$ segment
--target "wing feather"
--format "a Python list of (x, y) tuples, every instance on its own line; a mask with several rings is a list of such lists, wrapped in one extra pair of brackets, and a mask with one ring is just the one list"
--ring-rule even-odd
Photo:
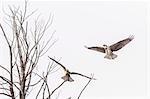
[(80, 75), (80, 76), (90, 79), (97, 80), (95, 78), (89, 77), (80, 73), (72, 72), (70, 74)]
[(105, 53), (105, 49), (102, 47), (89, 47), (85, 46), (85, 48), (92, 50), (98, 51), (104, 53)]
[(65, 70), (63, 71), (67, 71), (68, 70), (64, 67), (66, 66), (64, 66), (60, 63), (54, 59), (48, 56), (48, 57), (59, 65)]
[(134, 36), (132, 35), (127, 38), (116, 43), (110, 46), (110, 49), (113, 51), (117, 51), (124, 47), (124, 46), (130, 42), (134, 39)]

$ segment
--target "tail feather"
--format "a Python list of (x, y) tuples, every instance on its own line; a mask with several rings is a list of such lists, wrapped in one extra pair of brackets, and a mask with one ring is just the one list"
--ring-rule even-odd
[(65, 81), (73, 82), (74, 81), (70, 76), (66, 75), (62, 77), (61, 78)]
[(114, 59), (118, 57), (116, 56), (118, 55), (114, 54), (112, 55), (112, 59)]
[(113, 59), (117, 58), (117, 55), (116, 54), (111, 54), (113, 55), (107, 55), (103, 58), (111, 59)]
[(107, 55), (103, 58), (112, 59), (110, 55)]

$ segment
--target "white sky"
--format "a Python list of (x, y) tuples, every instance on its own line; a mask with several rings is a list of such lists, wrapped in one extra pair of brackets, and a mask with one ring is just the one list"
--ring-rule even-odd
[[(94, 77), (98, 79), (96, 81), (92, 81), (83, 94), (81, 99), (118, 99), (129, 99), (129, 97), (133, 97), (130, 99), (137, 99), (137, 97), (144, 99), (143, 97), (147, 96), (148, 90), (148, 78), (147, 53), (147, 29), (147, 12), (147, 7), (146, 3), (136, 2), (73, 2), (50, 2), (30, 2), (29, 9), (31, 8), (31, 10), (38, 8), (39, 13), (43, 15), (42, 17), (48, 16), (50, 12), (54, 15), (53, 27), (52, 28), (56, 30), (55, 37), (59, 39), (56, 44), (52, 47), (45, 57), (47, 61), (47, 55), (61, 59), (61, 63), (63, 64), (72, 71), (76, 71), (88, 75), (94, 73)], [(83, 47), (84, 45), (91, 46), (101, 46), (104, 44), (112, 44), (120, 40), (127, 38), (130, 35), (135, 35), (135, 39), (122, 49), (115, 53), (119, 56), (114, 60), (108, 60), (103, 58), (104, 54), (89, 50)], [(78, 94), (87, 81), (88, 80), (80, 78), (73, 75), (75, 82), (71, 83), (66, 83), (63, 88), (60, 92), (60, 99), (65, 99), (70, 96), (73, 96), (73, 98), (78, 95)], [(5, 52), (4, 48), (3, 42), (0, 42), (0, 60), (4, 65), (8, 58), (3, 58)], [(16, 4), (16, 2), (3, 2), (1, 3), (3, 7), (7, 7), (8, 4)], [(2, 36), (0, 33), (0, 39)], [(0, 15), (2, 12), (0, 10)], [(44, 62), (40, 64), (45, 64)]]

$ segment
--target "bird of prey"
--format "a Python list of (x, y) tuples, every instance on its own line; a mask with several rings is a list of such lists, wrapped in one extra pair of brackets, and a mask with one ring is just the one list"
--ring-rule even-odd
[(67, 69), (65, 69), (67, 68), (60, 63), (54, 59), (48, 56), (48, 57), (62, 67), (65, 72), (65, 76), (61, 77), (64, 81), (74, 82), (72, 81), (74, 81), (71, 77), (70, 75), (72, 74), (79, 75), (83, 77), (85, 77), (89, 79), (94, 79), (95, 81), (95, 78), (92, 78), (79, 73), (73, 72), (71, 72)]
[(116, 43), (109, 46), (104, 44), (103, 47), (90, 47), (84, 46), (88, 49), (98, 51), (103, 53), (107, 53), (106, 54), (104, 58), (110, 59), (114, 59), (118, 56), (112, 52), (117, 51), (124, 47), (124, 46), (130, 42), (134, 39), (134, 36), (132, 35), (127, 38)]

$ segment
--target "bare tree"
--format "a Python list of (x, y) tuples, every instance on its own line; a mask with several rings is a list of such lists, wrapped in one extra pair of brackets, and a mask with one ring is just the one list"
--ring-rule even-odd
[[(1, 94), (5, 95), (14, 99), (19, 95), (20, 99), (25, 99), (26, 95), (30, 88), (37, 84), (35, 84), (31, 86), (31, 83), (33, 72), (41, 56), (45, 54), (48, 50), (54, 43), (49, 44), (52, 39), (53, 33), (52, 35), (44, 44), (42, 40), (42, 39), (47, 29), (51, 26), (52, 22), (52, 17), (50, 16), (45, 24), (41, 25), (40, 25), (38, 17), (35, 21), (34, 24), (34, 29), (30, 30), (29, 29), (29, 23), (28, 18), (36, 11), (34, 11), (29, 14), (27, 14), (27, 1), (25, 1), (25, 3), (24, 10), (21, 10), (20, 7), (16, 8), (17, 7), (9, 7), (9, 9), (11, 12), (11, 14), (9, 16), (7, 13), (7, 15), (9, 19), (9, 25), (12, 30), (12, 32), (10, 35), (12, 35), (12, 39), (11, 37), (10, 39), (9, 33), (6, 33), (4, 28), (0, 22), (0, 27), (7, 43), (9, 50), (9, 54), (10, 58), (9, 61), (10, 65), (10, 70), (6, 68), (4, 67), (6, 66), (0, 66), (3, 70), (7, 71), (9, 75), (9, 78), (5, 78), (4, 76), (0, 76), (1, 80), (2, 78), (1, 86), (6, 86), (2, 89), (8, 92), (6, 93), (0, 93)], [(15, 74), (16, 76), (16, 77), (14, 76)], [(18, 91), (19, 93), (16, 92)]]
[[(4, 66), (0, 65), (0, 69), (8, 73), (8, 78), (4, 75), (0, 75), (0, 95), (3, 95), (8, 97), (12, 99), (17, 99), (15, 98), (22, 99), (26, 99), (27, 95), (30, 94), (31, 91), (33, 87), (38, 86), (39, 89), (38, 89), (37, 93), (34, 98), (38, 99), (41, 95), (43, 99), (50, 99), (54, 92), (60, 88), (67, 80), (65, 80), (59, 85), (51, 91), (50, 86), (48, 83), (48, 78), (50, 74), (54, 69), (57, 65), (52, 62), (49, 63), (45, 72), (41, 73), (43, 74), (41, 75), (35, 70), (41, 57), (49, 50), (56, 41), (57, 40), (52, 40), (54, 32), (50, 34), (52, 35), (47, 40), (43, 40), (43, 38), (49, 27), (52, 25), (53, 17), (51, 14), (44, 24), (40, 23), (39, 16), (38, 16), (34, 22), (34, 24), (30, 24), (29, 18), (36, 12), (36, 10), (28, 14), (27, 12), (28, 10), (27, 1), (25, 1), (23, 10), (22, 11), (20, 7), (10, 7), (9, 5), (10, 14), (6, 14), (8, 19), (7, 23), (12, 31), (11, 33), (7, 33), (5, 27), (4, 29), (4, 25), (0, 22), (0, 27), (3, 35), (6, 41), (8, 49), (9, 49), (9, 66)], [(70, 77), (70, 74), (75, 74), (86, 77), (91, 81), (94, 77), (89, 77), (81, 74), (79, 73), (71, 72), (67, 71)], [(38, 78), (38, 80), (34, 81), (33, 79), (35, 74)], [(32, 26), (32, 28), (29, 27)], [(80, 95), (78, 98), (79, 99)]]

